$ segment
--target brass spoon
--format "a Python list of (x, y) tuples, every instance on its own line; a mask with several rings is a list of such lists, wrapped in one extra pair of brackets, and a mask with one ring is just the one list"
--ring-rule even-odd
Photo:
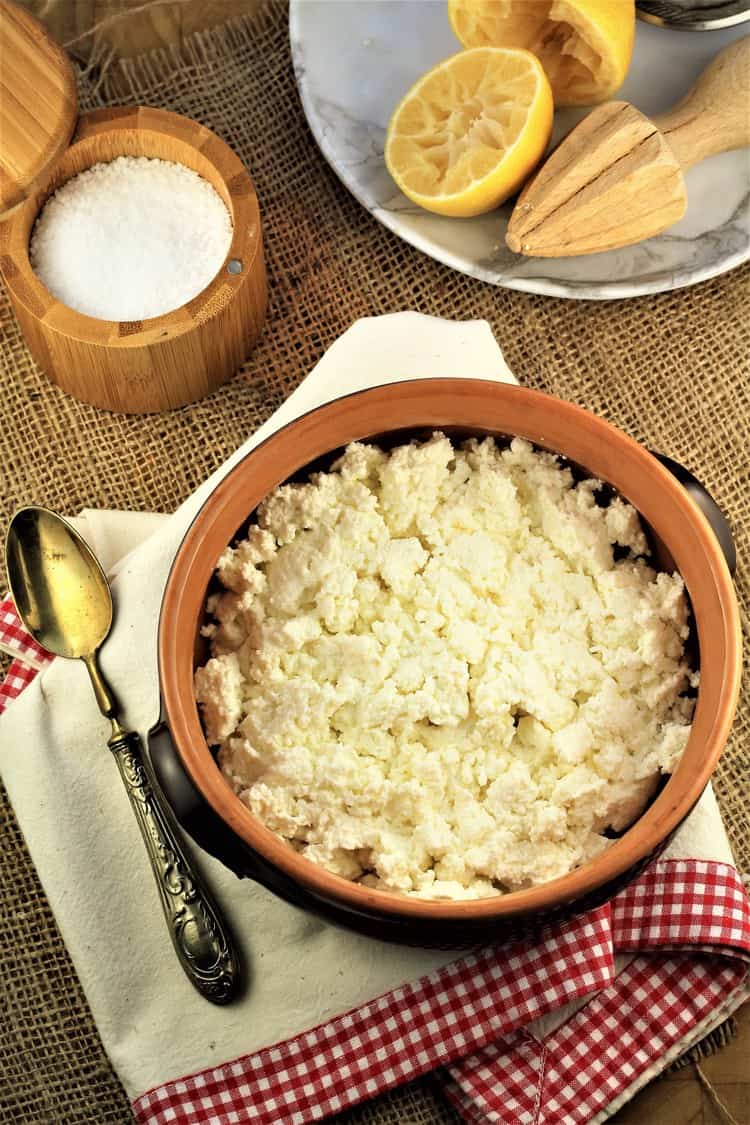
[(16, 512), (8, 530), (6, 550), (9, 584), (18, 613), (27, 630), (42, 647), (62, 658), (80, 658), (87, 667), (100, 712), (112, 722), (112, 733), (107, 744), (115, 758), (148, 852), (172, 942), (183, 969), (194, 987), (211, 1002), (224, 1005), (236, 996), (240, 982), (239, 960), (227, 928), (213, 900), (185, 854), (172, 819), (145, 763), (139, 734), (123, 729), (117, 718), (117, 703), (97, 664), (97, 652), (110, 633), (113, 612), (111, 592), (104, 572), (83, 538), (59, 515), (42, 507), (30, 506)]

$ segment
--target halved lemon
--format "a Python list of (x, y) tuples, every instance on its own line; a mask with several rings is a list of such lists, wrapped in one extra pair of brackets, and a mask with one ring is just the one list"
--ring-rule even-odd
[(454, 32), (462, 44), (470, 49), (479, 46), (514, 46), (528, 49), (540, 58), (550, 81), (556, 104), (562, 106), (595, 104), (611, 97), (623, 82), (630, 64), (635, 30), (635, 0), (448, 0), (449, 18)]
[(412, 201), (432, 212), (457, 217), (469, 217), (492, 210), (521, 186), (543, 155), (552, 129), (553, 101), (549, 84), (539, 60), (525, 49), (480, 47), (447, 58), (419, 79), (396, 107), (388, 127), (384, 155), (389, 172), (402, 192)]

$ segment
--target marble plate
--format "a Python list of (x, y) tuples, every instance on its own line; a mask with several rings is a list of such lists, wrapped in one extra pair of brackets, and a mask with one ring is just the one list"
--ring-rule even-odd
[[(685, 218), (663, 235), (621, 250), (567, 259), (525, 259), (507, 250), (503, 238), (510, 207), (473, 219), (458, 220), (433, 215), (414, 206), (394, 187), (383, 162), (385, 128), (393, 107), (418, 75), (460, 48), (449, 27), (444, 0), (291, 0), (290, 35), (297, 84), (309, 125), (322, 153), (348, 189), (378, 220), (411, 244), (445, 264), (487, 282), (529, 292), (576, 298), (618, 298), (667, 291), (715, 276), (750, 258), (750, 148), (713, 157), (687, 172), (689, 207)], [(695, 34), (668, 30), (638, 22), (632, 67), (619, 95), (650, 115), (665, 110), (683, 95), (712, 56), (725, 45), (747, 33), (743, 27)], [(564, 110), (557, 113), (553, 144), (584, 114), (585, 110)]]

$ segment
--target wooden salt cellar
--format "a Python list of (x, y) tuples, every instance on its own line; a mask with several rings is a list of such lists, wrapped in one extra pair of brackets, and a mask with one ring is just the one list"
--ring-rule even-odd
[[(32, 355), (51, 380), (74, 397), (106, 409), (128, 413), (148, 413), (174, 408), (206, 396), (230, 378), (246, 357), (262, 330), (266, 305), (266, 282), (259, 207), (252, 179), (240, 160), (218, 136), (195, 121), (161, 109), (128, 105), (82, 114), (69, 147), (77, 109), (74, 78), (66, 57), (28, 14), (7, 0), (0, 0), (0, 52), (4, 62), (0, 85), (0, 213), (0, 268), (17, 318)], [(158, 158), (187, 166), (212, 184), (229, 210), (233, 226), (233, 238), (224, 265), (212, 282), (189, 303), (164, 315), (137, 322), (105, 321), (80, 314), (56, 300), (32, 271), (28, 250), (33, 225), (47, 198), (66, 181), (95, 164), (125, 155)]]

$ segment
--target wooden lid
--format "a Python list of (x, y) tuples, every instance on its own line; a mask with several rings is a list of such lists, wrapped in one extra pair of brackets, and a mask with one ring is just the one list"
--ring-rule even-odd
[(68, 145), (76, 124), (78, 109), (75, 76), (68, 57), (50, 38), (40, 23), (10, 0), (0, 0), (0, 220), (28, 196), (37, 183), (47, 175)]

